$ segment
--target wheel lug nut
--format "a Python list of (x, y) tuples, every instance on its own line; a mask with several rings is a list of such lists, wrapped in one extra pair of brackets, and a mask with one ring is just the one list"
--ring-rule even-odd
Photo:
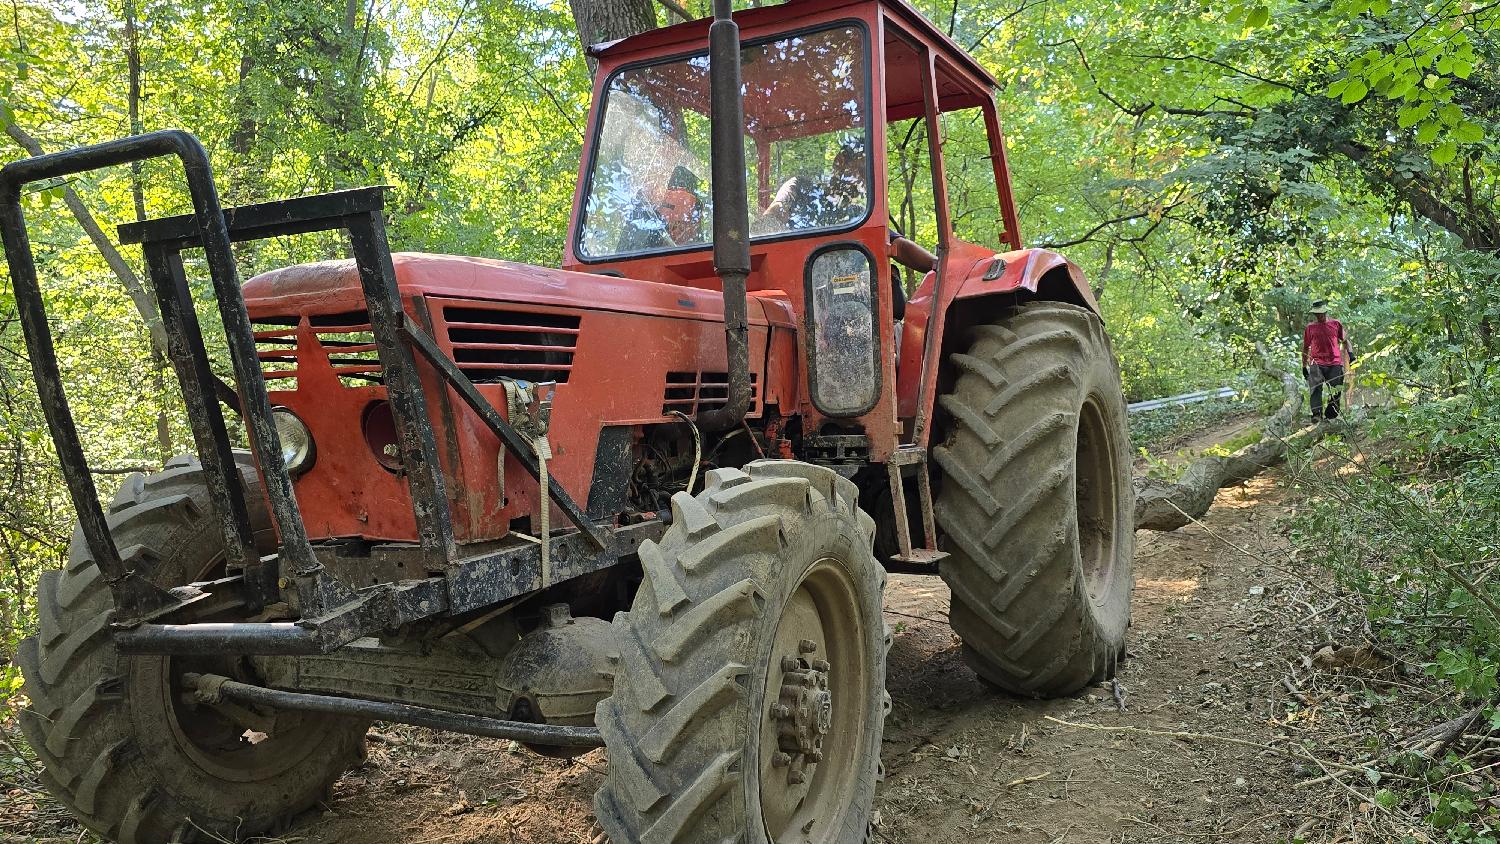
[(799, 651), (802, 653), (814, 653), (817, 649), (817, 643), (812, 640), (805, 639), (800, 641), (799, 646)]
[(774, 767), (789, 767), (792, 760), (789, 754), (782, 752), (776, 752), (772, 758), (772, 763)]
[(798, 671), (802, 669), (801, 661), (796, 657), (787, 656), (782, 658), (781, 667), (784, 672), (789, 672)]

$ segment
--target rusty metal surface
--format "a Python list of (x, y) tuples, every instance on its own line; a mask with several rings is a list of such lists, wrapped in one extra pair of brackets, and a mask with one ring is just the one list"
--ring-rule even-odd
[[(490, 403), (475, 386), (442, 351), (431, 337), (408, 316), (403, 316), (401, 335), (447, 382), (503, 443), (512, 457), (536, 480), (540, 480), (540, 467), (533, 447)], [(561, 485), (548, 484), (548, 492), (552, 503), (585, 535), (598, 551), (606, 551), (610, 546), (606, 532), (587, 517)]]
[(210, 705), (226, 698), (283, 710), (317, 712), (410, 724), (441, 730), (506, 739), (541, 745), (589, 748), (603, 746), (603, 741), (597, 728), (527, 723), (449, 712), (425, 707), (341, 697), (282, 691), (241, 683), (221, 676), (184, 674), (185, 684), (195, 688), (198, 701)]

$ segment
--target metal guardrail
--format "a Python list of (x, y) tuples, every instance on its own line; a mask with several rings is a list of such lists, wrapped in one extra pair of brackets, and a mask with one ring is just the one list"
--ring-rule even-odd
[(1184, 405), (1233, 396), (1240, 391), (1234, 387), (1223, 387), (1133, 403), (1127, 405), (1127, 412), (1134, 413), (1158, 409), (1163, 407)]

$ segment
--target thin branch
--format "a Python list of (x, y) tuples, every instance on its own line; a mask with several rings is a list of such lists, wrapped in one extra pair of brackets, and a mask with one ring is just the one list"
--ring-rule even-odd
[[(1362, 773), (1368, 769), (1331, 761), (1321, 760), (1303, 751), (1277, 747), (1264, 742), (1210, 734), (1176, 731), (1167, 731), (1129, 726), (1110, 726), (1073, 722), (1046, 715), (1046, 720), (1072, 728), (1096, 731), (1170, 738), (1192, 741), (1215, 742), (1246, 747), (1259, 751), (1269, 752), (1295, 759), (1350, 772)], [(1419, 782), (1414, 778), (1390, 772), (1382, 772), (1382, 777), (1407, 782)]]
[(682, 5), (674, 0), (657, 0), (655, 1), (670, 13), (676, 16), (683, 22), (691, 21), (695, 19), (691, 13)]
[(1231, 110), (1223, 109), (1201, 109), (1162, 105), (1154, 101), (1149, 101), (1134, 105), (1128, 105), (1106, 91), (1103, 87), (1089, 62), (1083, 49), (1076, 39), (1071, 38), (1053, 45), (1070, 44), (1074, 47), (1097, 92), (1106, 100), (1120, 110), (1135, 117), (1141, 117), (1154, 110), (1171, 115), (1201, 117), (1217, 116), (1246, 118), (1255, 117), (1257, 110), (1243, 108)]
[(1134, 58), (1182, 62), (1187, 61), (1198, 61), (1218, 67), (1231, 73), (1286, 89), (1305, 96), (1307, 92), (1289, 83), (1261, 76), (1231, 65), (1223, 61), (1195, 54), (1186, 54), (1178, 56), (1167, 54), (1139, 54), (1131, 53), (1125, 55)]
[(403, 106), (409, 106), (422, 80), (445, 55), (451, 42), (462, 23), (470, 6), (471, 0), (465, 0), (455, 17), (451, 27), (433, 55), (420, 72), (412, 81), (411, 86), (404, 99)]
[(1041, 245), (1045, 248), (1055, 249), (1078, 245), (1093, 240), (1094, 236), (1108, 227), (1135, 220), (1149, 218), (1157, 214), (1155, 219), (1147, 229), (1139, 234), (1119, 239), (1117, 243), (1141, 242), (1149, 238), (1169, 217), (1169, 212), (1186, 202), (1184, 187), (1170, 203), (1158, 209), (1150, 209), (1123, 215), (1100, 222), (1081, 236), (1065, 241), (1046, 242)]

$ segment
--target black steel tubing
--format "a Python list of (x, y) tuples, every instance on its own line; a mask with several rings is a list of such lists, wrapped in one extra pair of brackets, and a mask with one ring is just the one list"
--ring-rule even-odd
[(211, 507), (225, 541), (225, 558), (229, 568), (243, 570), (250, 587), (247, 593), (252, 613), (263, 605), (268, 585), (261, 579), (261, 564), (242, 484), (215, 389), (216, 376), (212, 372), (203, 337), (179, 252), (166, 251), (152, 244), (144, 248), (144, 259), (166, 330), (169, 357), (178, 378), (190, 428), (200, 459), (203, 463)]
[(731, 0), (714, 0), (714, 21), (710, 28), (711, 160), (713, 210), (714, 264), (722, 283), (728, 396), (725, 406), (698, 413), (697, 426), (713, 432), (739, 426), (750, 406), (750, 394), (746, 279), (750, 270), (748, 206), (744, 151), (744, 128), (739, 28), (733, 20)]
[(598, 728), (527, 723), (456, 713), (412, 705), (276, 690), (242, 683), (213, 675), (185, 674), (184, 681), (202, 691), (249, 703), (287, 710), (309, 711), (395, 722), (460, 733), (512, 740), (528, 744), (567, 747), (603, 747), (604, 743)]
[(368, 316), (384, 376), (402, 462), (405, 467), (418, 538), (425, 555), (434, 563), (447, 563), (457, 557), (450, 508), (427, 403), (412, 351), (402, 339), (403, 321), (407, 319), (400, 296), (380, 206), (368, 212), (348, 217), (345, 221), (366, 301)]
[(325, 651), (317, 631), (289, 622), (255, 623), (142, 624), (115, 632), (113, 638), (116, 648), (122, 653), (184, 656), (222, 654), (285, 655), (321, 654)]
[[(105, 578), (112, 584), (121, 583), (128, 574), (112, 539), (62, 385), (20, 201), (21, 187), (32, 182), (173, 154), (182, 162), (200, 237), (204, 245), (242, 392), (246, 394), (248, 416), (283, 542), (293, 557), (312, 557), (281, 456), (239, 286), (223, 214), (206, 152), (194, 136), (182, 130), (167, 130), (15, 161), (0, 169), (0, 229), (38, 390), (86, 543)], [(220, 474), (224, 485), (241, 483), (234, 466), (213, 466), (215, 457), (210, 453), (205, 469)], [(225, 536), (228, 549), (253, 548), (253, 537)], [(247, 513), (221, 514), (224, 526), (248, 524)], [(134, 610), (125, 590), (115, 591), (121, 609)]]

